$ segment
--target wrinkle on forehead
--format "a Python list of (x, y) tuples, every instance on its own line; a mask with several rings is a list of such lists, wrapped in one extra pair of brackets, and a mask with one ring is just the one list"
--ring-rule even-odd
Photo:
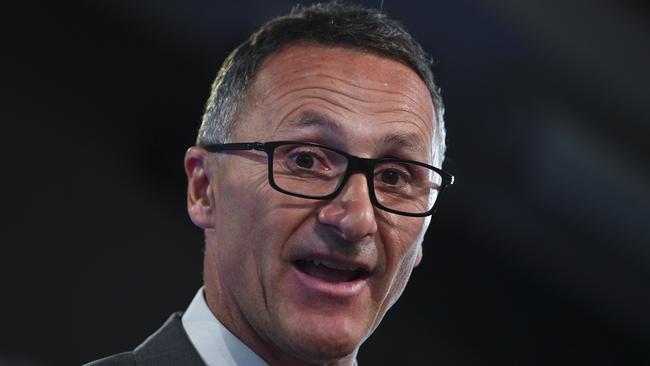
[[(405, 65), (397, 61), (376, 55), (343, 48), (327, 48), (315, 46), (294, 46), (272, 55), (263, 64), (255, 83), (262, 99), (281, 98), (282, 94), (277, 94), (276, 89), (287, 89), (299, 88), (306, 83), (312, 84), (314, 80), (322, 81), (322, 86), (331, 86), (350, 97), (364, 101), (371, 102), (360, 98), (361, 92), (375, 92), (381, 95), (378, 102), (387, 101), (404, 98), (414, 106), (419, 106), (424, 109), (420, 114), (429, 115), (426, 110), (434, 109), (428, 88), (415, 72)], [(264, 72), (270, 70), (274, 72)], [(399, 88), (394, 87), (399, 84)]]
[[(333, 85), (339, 83), (352, 90), (344, 94), (349, 97), (363, 102), (374, 103), (380, 103), (385, 101), (389, 101), (394, 99), (387, 98), (376, 101), (362, 98), (358, 95), (354, 93), (354, 89), (361, 89), (364, 91), (376, 92), (393, 96), (403, 97), (415, 104), (420, 104), (410, 93), (405, 93), (401, 91), (396, 91), (389, 88), (390, 83), (386, 82), (378, 82), (379, 86), (373, 85), (366, 85), (358, 80), (354, 83), (353, 80), (340, 77), (320, 71), (316, 73), (302, 76), (295, 76), (296, 71), (292, 72), (292, 76), (274, 84), (267, 88), (263, 88), (264, 92), (263, 97), (268, 98), (282, 98), (287, 94), (275, 94), (275, 89), (280, 89), (291, 84), (299, 84), (303, 81), (312, 81), (315, 79), (320, 79)], [(311, 65), (310, 68), (317, 69), (318, 65)], [(330, 90), (334, 88), (322, 88)], [(280, 74), (276, 75), (280, 78)]]
[[(427, 116), (427, 111), (420, 108), (420, 104), (413, 101), (413, 99), (402, 93), (391, 92), (395, 96), (408, 98), (392, 98), (380, 97), (387, 91), (375, 89), (375, 90), (359, 87), (357, 92), (335, 86), (329, 87), (307, 85), (290, 88), (283, 93), (274, 95), (269, 91), (264, 103), (266, 105), (283, 105), (285, 100), (289, 100), (307, 95), (313, 99), (319, 99), (355, 113), (370, 112), (374, 115), (403, 113), (402, 114), (410, 114), (412, 118), (419, 119), (423, 121), (430, 121), (433, 115), (432, 113)], [(315, 92), (323, 92), (321, 96), (317, 96)], [(369, 91), (375, 96), (367, 96)]]
[[(365, 89), (397, 94), (409, 99), (415, 104), (419, 105), (423, 103), (422, 94), (428, 99), (428, 104), (432, 107), (432, 102), (428, 88), (416, 73), (408, 66), (399, 61), (364, 51), (339, 47), (330, 47), (306, 44), (290, 46), (276, 53), (272, 54), (263, 62), (254, 84), (260, 83), (258, 91), (263, 92), (262, 96), (287, 83), (293, 83), (307, 77), (325, 77), (348, 85)], [(398, 91), (391, 89), (391, 85), (399, 83), (400, 87)], [(262, 72), (271, 68), (274, 72)], [(378, 74), (382, 70), (386, 72)]]
[(420, 139), (430, 152), (434, 126), (436, 122), (432, 100), (428, 89), (418, 75), (406, 65), (398, 61), (370, 53), (345, 48), (308, 45), (294, 45), (269, 56), (262, 65), (256, 79), (249, 90), (249, 106), (263, 114), (272, 125), (269, 130), (285, 129), (283, 124), (301, 119), (300, 114), (306, 110), (313, 109), (327, 112), (335, 119), (345, 122), (346, 128), (353, 128), (354, 124), (346, 123), (344, 118), (363, 119), (370, 121), (375, 121), (378, 128), (385, 124), (395, 124), (394, 128), (403, 128), (407, 125), (413, 126), (416, 132), (422, 135)]

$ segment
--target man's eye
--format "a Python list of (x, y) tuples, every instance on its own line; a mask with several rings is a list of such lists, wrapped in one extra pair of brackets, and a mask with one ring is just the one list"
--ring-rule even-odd
[(314, 165), (315, 163), (314, 158), (311, 154), (301, 153), (295, 157), (295, 163), (298, 167), (306, 169), (311, 169)]
[(403, 183), (404, 179), (403, 174), (396, 170), (392, 169), (387, 169), (383, 171), (382, 171), (380, 175), (381, 182), (385, 184), (392, 185), (398, 185), (402, 183)]

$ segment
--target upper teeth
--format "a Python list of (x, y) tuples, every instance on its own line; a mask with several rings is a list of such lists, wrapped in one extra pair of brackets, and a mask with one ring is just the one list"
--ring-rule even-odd
[(319, 260), (315, 259), (311, 261), (316, 265), (321, 265), (334, 269), (351, 271), (355, 271), (359, 268), (358, 267), (350, 265), (339, 264), (337, 263), (325, 260)]

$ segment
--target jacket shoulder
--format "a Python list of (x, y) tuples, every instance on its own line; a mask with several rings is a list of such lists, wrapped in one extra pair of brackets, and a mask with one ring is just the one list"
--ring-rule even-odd
[(136, 365), (134, 356), (132, 352), (126, 352), (114, 355), (88, 363), (82, 366), (134, 366)]
[(152, 335), (133, 351), (133, 354), (137, 365), (176, 366), (205, 366), (205, 364), (191, 342), (183, 327), (181, 319), (182, 313), (178, 312), (173, 314), (161, 328)]
[(205, 366), (205, 364), (191, 342), (183, 327), (181, 319), (182, 313), (174, 313), (165, 323), (162, 327), (148, 338), (132, 352), (127, 352), (118, 354), (89, 363), (83, 366), (200, 366)]

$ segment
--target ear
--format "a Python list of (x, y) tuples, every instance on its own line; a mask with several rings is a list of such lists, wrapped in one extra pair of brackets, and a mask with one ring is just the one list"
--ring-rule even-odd
[(420, 263), (422, 259), (423, 255), (423, 248), (422, 244), (420, 244), (417, 250), (418, 250), (415, 263), (415, 267), (417, 267)]
[(205, 150), (194, 147), (190, 147), (186, 153), (184, 161), (184, 166), (188, 181), (187, 207), (189, 215), (193, 223), (200, 228), (207, 229), (213, 227), (213, 221), (214, 203), (212, 199), (211, 189), (211, 178), (207, 171), (208, 165), (208, 154)]

